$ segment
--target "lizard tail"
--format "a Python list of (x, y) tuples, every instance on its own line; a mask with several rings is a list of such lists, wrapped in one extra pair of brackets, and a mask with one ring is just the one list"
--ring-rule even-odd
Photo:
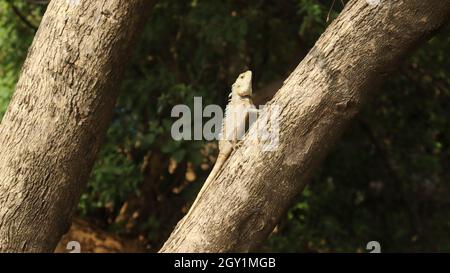
[(230, 149), (226, 149), (226, 152), (219, 152), (216, 162), (213, 168), (207, 178), (196, 198), (190, 208), (187, 214), (179, 221), (174, 230), (171, 234), (176, 234), (181, 229), (185, 222), (189, 217), (191, 213), (194, 209), (198, 201), (201, 197), (204, 191), (208, 188), (210, 183), (217, 175), (221, 169), (229, 155), (230, 155), (231, 151)]
[(222, 153), (219, 153), (215, 164), (213, 168), (205, 181), (205, 182), (202, 187), (193, 203), (185, 217), (186, 219), (187, 217), (195, 207), (195, 206), (205, 190), (209, 187), (210, 182), (214, 179), (222, 168), (223, 165), (227, 157), (227, 155)]

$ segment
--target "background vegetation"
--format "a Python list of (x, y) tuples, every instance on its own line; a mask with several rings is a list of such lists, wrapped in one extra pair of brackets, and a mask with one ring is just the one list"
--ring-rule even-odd
[[(214, 162), (215, 144), (204, 141), (175, 141), (170, 138), (171, 108), (177, 104), (193, 104), (193, 96), (202, 96), (204, 104), (214, 103), (225, 106), (230, 86), (240, 72), (250, 68), (254, 73), (254, 90), (271, 94), (266, 87), (285, 78), (314, 44), (316, 40), (343, 7), (342, 1), (295, 0), (233, 0), (211, 1), (201, 0), (179, 1), (161, 0), (149, 14), (150, 19), (143, 33), (121, 87), (122, 91), (103, 148), (93, 171), (87, 188), (80, 201), (78, 215), (108, 231), (126, 238), (138, 239), (151, 251), (157, 250), (190, 205)], [(365, 251), (367, 241), (378, 240), (383, 251), (450, 251), (450, 118), (450, 65), (449, 60), (450, 30), (448, 26), (409, 57), (371, 101), (347, 131), (304, 192), (297, 200), (260, 251), (312, 252)], [(20, 68), (46, 6), (45, 1), (0, 0), (0, 117), (4, 114), (20, 72)]]

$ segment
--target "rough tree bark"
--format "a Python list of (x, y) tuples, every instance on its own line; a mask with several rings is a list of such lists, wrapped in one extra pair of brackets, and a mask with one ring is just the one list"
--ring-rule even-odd
[(151, 8), (150, 0), (132, 0), (72, 1), (59, 0), (50, 2), (28, 54), (12, 100), (0, 126), (0, 252), (51, 252), (65, 232), (69, 229), (72, 215), (77, 204), (110, 119), (116, 98), (117, 85), (135, 40), (137, 31), (141, 27)]
[(349, 122), (354, 117), (382, 79), (395, 69), (401, 60), (416, 46), (446, 22), (450, 14), (450, 0), (402, 0), (383, 1), (374, 7), (364, 0), (350, 0), (336, 20), (332, 23), (269, 103), (280, 107), (280, 144), (275, 152), (264, 152), (246, 137), (242, 146), (234, 152), (221, 173), (198, 199), (197, 207), (189, 217), (181, 220), (160, 252), (213, 252), (248, 251), (258, 246), (270, 233), (291, 202), (303, 189), (314, 170)]

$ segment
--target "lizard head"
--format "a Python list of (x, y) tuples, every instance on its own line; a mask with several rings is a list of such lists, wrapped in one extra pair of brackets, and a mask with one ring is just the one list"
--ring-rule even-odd
[(251, 97), (252, 95), (252, 72), (249, 70), (245, 72), (240, 74), (233, 85), (232, 86), (232, 93), (236, 93), (238, 95), (242, 97)]

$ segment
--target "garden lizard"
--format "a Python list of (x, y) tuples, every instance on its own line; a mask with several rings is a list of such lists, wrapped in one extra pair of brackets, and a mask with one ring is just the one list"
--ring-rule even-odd
[(247, 71), (240, 74), (232, 86), (232, 90), (229, 96), (230, 100), (226, 107), (225, 114), (222, 124), (222, 128), (219, 137), (219, 153), (215, 164), (185, 218), (186, 219), (195, 206), (203, 191), (207, 189), (210, 183), (218, 174), (221, 171), (224, 164), (238, 143), (243, 137), (245, 133), (245, 128), (251, 112), (256, 113), (258, 112), (252, 101), (252, 71)]

